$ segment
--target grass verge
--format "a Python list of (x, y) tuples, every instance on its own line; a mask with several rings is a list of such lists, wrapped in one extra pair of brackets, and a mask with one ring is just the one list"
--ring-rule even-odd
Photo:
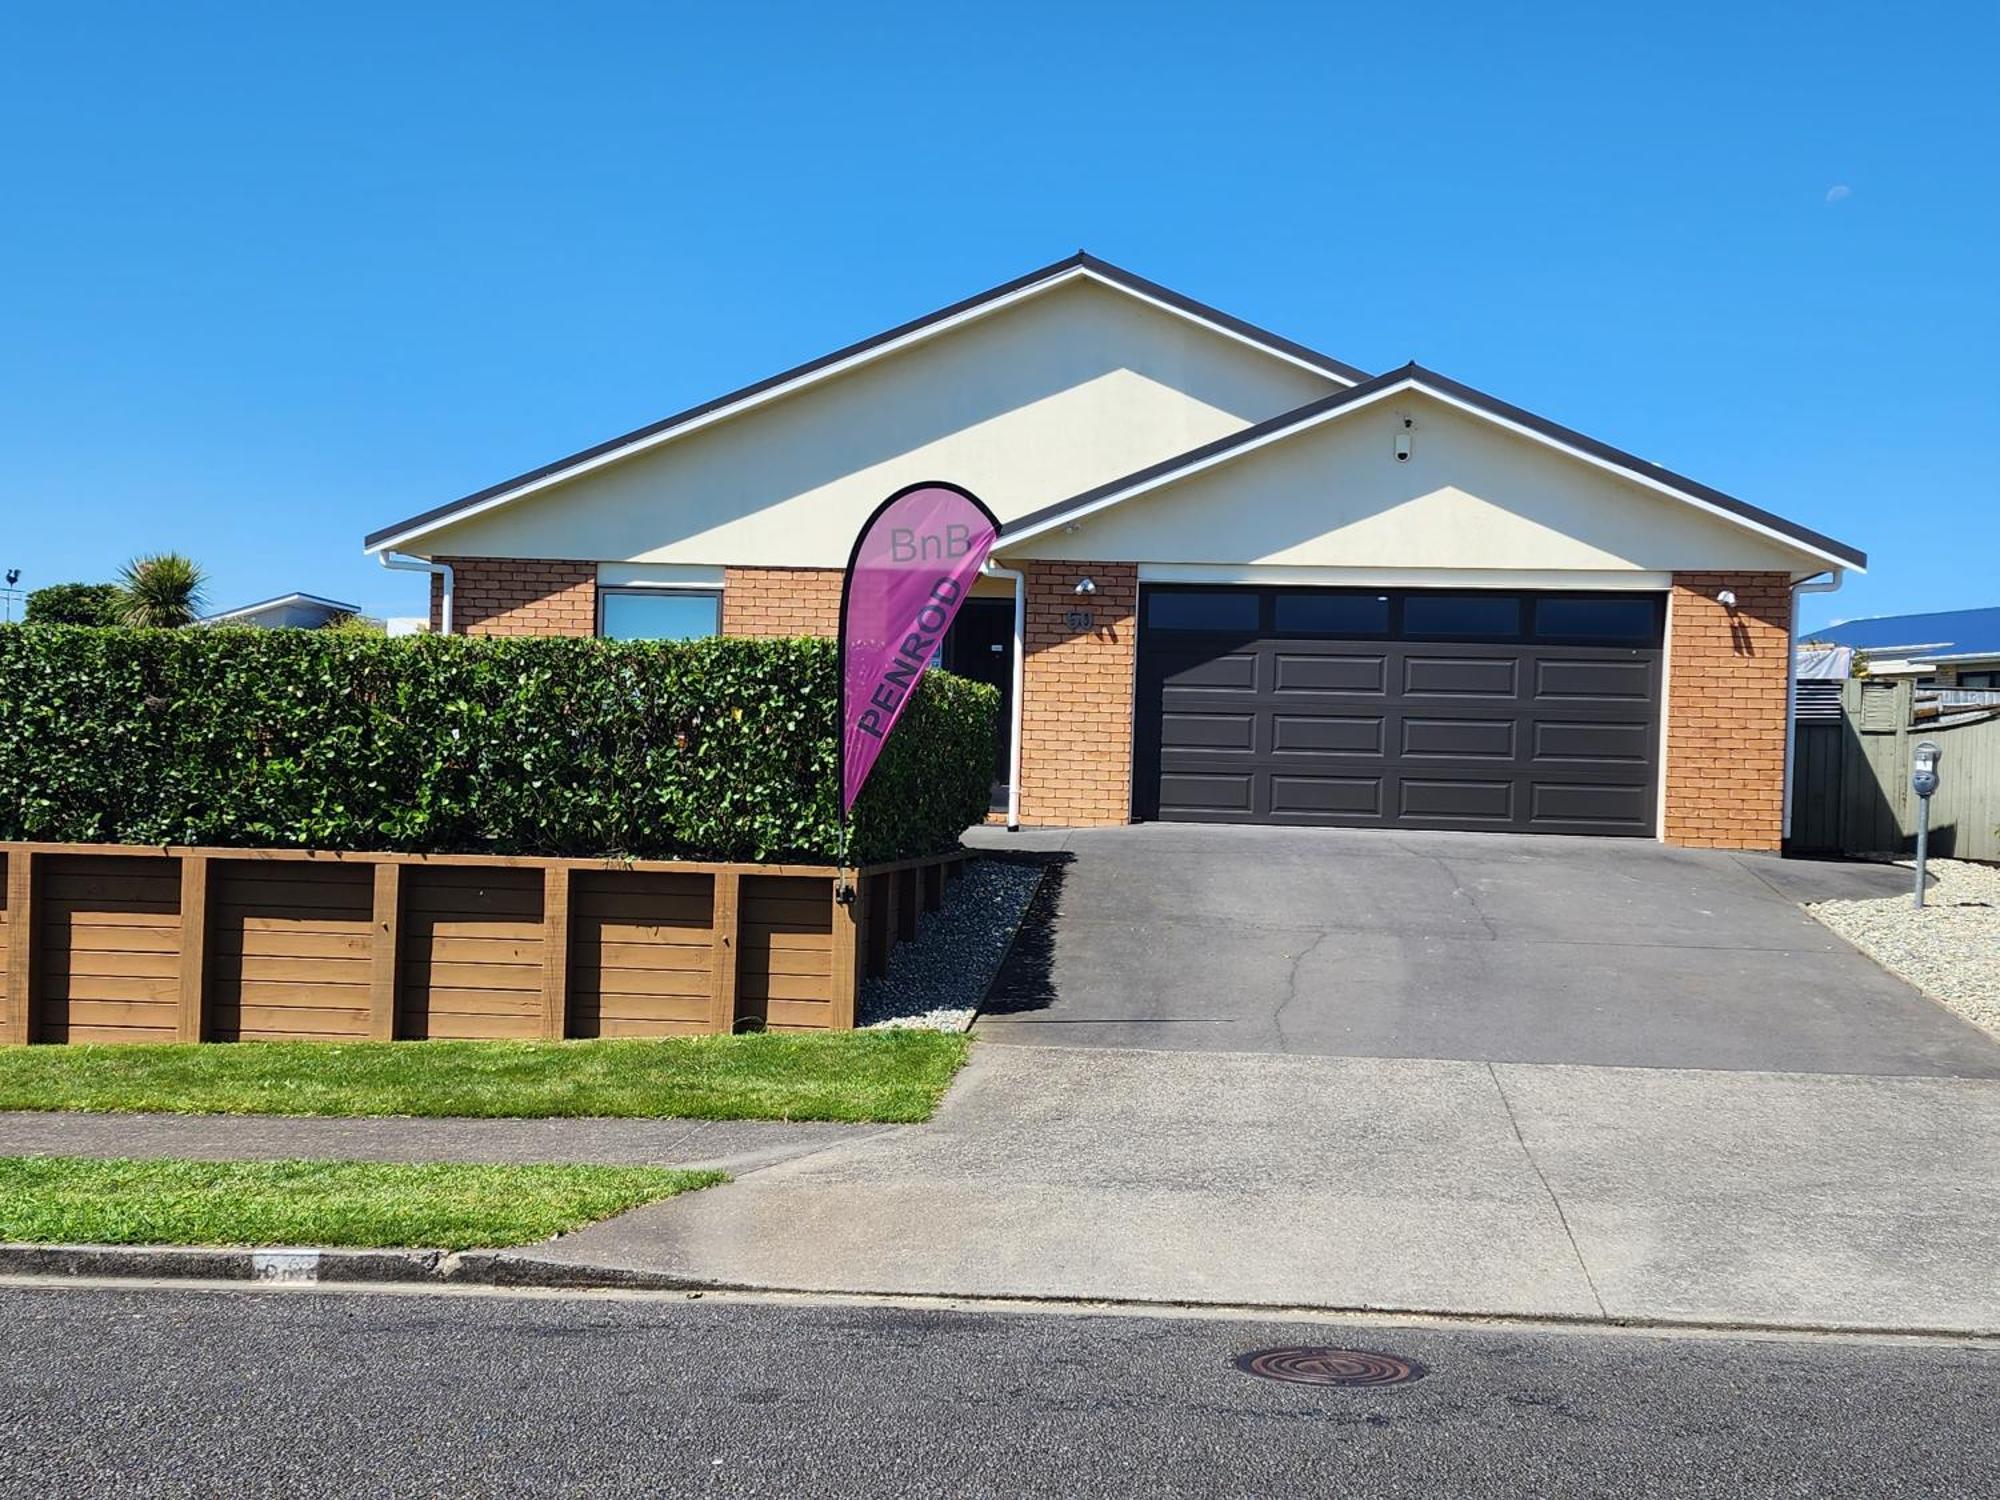
[(592, 1166), (405, 1164), (297, 1161), (223, 1162), (0, 1156), (0, 1241), (43, 1243), (468, 1248), (516, 1245), (542, 1240), (654, 1200), (723, 1181), (720, 1172)]
[(896, 1030), (805, 1035), (769, 1034), (637, 1040), (525, 1042), (264, 1043), (0, 1047), (0, 1109), (345, 1116), (709, 1118), (912, 1123), (930, 1117), (968, 1052), (963, 1035)]

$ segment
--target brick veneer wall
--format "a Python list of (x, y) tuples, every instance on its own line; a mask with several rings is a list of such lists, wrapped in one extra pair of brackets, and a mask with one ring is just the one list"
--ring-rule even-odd
[[(1787, 671), (1791, 660), (1789, 578), (1783, 573), (1676, 573), (1671, 597), (1668, 633), (1667, 741), (1664, 786), (1666, 840), (1682, 846), (1774, 850), (1781, 845)], [(1728, 609), (1715, 598), (1723, 590), (1734, 591), (1736, 605)]]
[[(1023, 824), (1084, 826), (1126, 823), (1130, 818), (1137, 627), (1137, 565), (1049, 561), (1026, 563), (1026, 648), (1022, 761), (1021, 813)], [(1077, 596), (1073, 586), (1086, 575), (1098, 586), (1093, 596)], [(1068, 615), (1088, 610), (1094, 623), (1085, 630), (1070, 625)]]
[(819, 568), (730, 568), (724, 570), (722, 633), (733, 636), (831, 636), (837, 633), (843, 570)]
[[(543, 635), (592, 636), (597, 632), (596, 564), (576, 561), (467, 557), (437, 559), (451, 565), (454, 571), (453, 628), (457, 634), (485, 636)], [(434, 631), (441, 627), (442, 579), (433, 576), (431, 599), (431, 626)]]

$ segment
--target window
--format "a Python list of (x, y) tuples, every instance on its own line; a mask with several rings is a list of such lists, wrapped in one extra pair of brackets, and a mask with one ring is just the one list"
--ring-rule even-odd
[(1518, 596), (1502, 594), (1474, 594), (1444, 595), (1410, 594), (1404, 602), (1404, 631), (1408, 636), (1435, 638), (1493, 637), (1518, 637), (1521, 632), (1521, 601)]
[(2000, 671), (1960, 671), (1957, 676), (1956, 685), (1961, 688), (1975, 690), (1989, 690), (2000, 689)]
[(713, 636), (719, 632), (720, 594), (676, 589), (636, 589), (600, 590), (600, 633), (604, 638), (618, 640), (685, 640)]
[(1149, 595), (1146, 620), (1148, 627), (1161, 630), (1250, 634), (1258, 629), (1261, 602), (1255, 593), (1205, 591), (1201, 592), (1154, 592)]
[(1651, 644), (1655, 638), (1657, 609), (1654, 599), (1648, 596), (1607, 597), (1547, 596), (1535, 601), (1535, 634), (1543, 638), (1552, 637), (1617, 644)]
[(1279, 594), (1276, 599), (1276, 629), (1279, 634), (1306, 636), (1377, 636), (1387, 634), (1389, 626), (1389, 601), (1387, 596), (1343, 594)]

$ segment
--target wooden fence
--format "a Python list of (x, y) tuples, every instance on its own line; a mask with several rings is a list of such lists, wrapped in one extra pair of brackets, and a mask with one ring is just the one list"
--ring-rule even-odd
[(846, 872), (818, 866), (2, 843), (0, 1043), (644, 1037), (752, 1029), (811, 1030), (852, 1028), (861, 977), (885, 970), (892, 946), (915, 935), (919, 911), (935, 909), (969, 857), (961, 853)]
[(1950, 726), (1912, 725), (1913, 691), (1911, 683), (1858, 679), (1842, 686), (1842, 712), (1839, 721), (1797, 724), (1790, 853), (1907, 854), (1914, 842), (1919, 801), (1910, 787), (1911, 746), (1926, 739), (1940, 746), (1940, 784), (1931, 806), (1931, 852), (1943, 856), (1990, 861), (2000, 860), (2000, 719), (1990, 718)]

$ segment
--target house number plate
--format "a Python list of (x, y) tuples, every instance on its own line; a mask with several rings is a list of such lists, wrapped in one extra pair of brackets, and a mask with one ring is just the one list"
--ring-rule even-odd
[(1070, 610), (1065, 617), (1065, 623), (1069, 629), (1078, 631), (1089, 630), (1094, 626), (1094, 617), (1092, 612), (1087, 610)]

